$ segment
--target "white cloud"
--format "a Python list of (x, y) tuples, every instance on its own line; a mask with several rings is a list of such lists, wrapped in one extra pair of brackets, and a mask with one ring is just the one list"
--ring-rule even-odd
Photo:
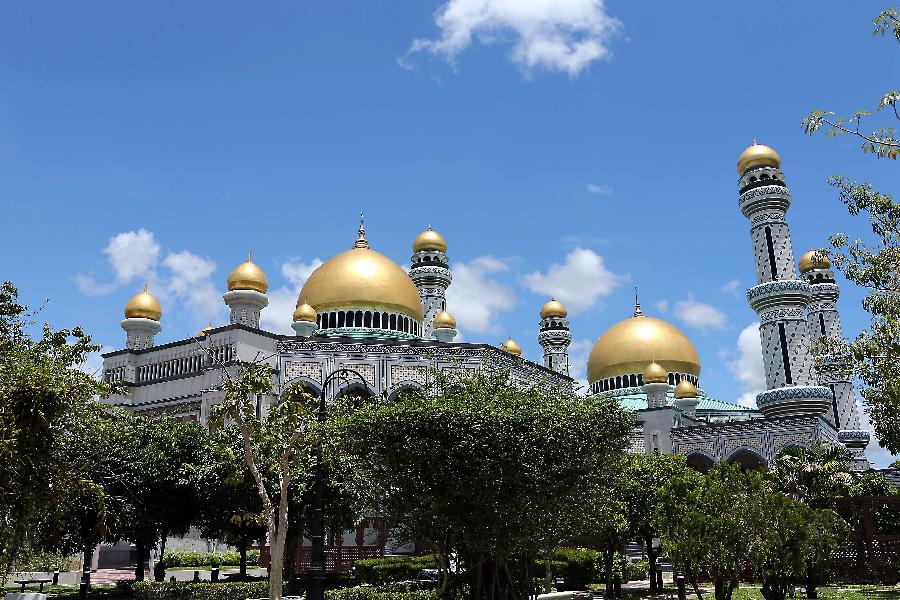
[(737, 279), (733, 279), (728, 282), (722, 286), (719, 290), (720, 292), (730, 294), (735, 296), (739, 296), (738, 290), (740, 286), (740, 281)]
[(726, 365), (743, 387), (744, 391), (736, 401), (740, 405), (756, 408), (756, 396), (766, 390), (766, 383), (759, 331), (759, 322), (754, 322), (743, 329), (739, 335), (737, 341), (738, 357)]
[(613, 195), (613, 190), (610, 185), (602, 184), (587, 183), (585, 187), (587, 191), (593, 194), (600, 195)]
[(689, 294), (688, 298), (675, 304), (674, 311), (677, 317), (690, 327), (701, 329), (724, 329), (727, 325), (727, 317), (722, 311), (712, 305), (696, 301), (693, 295)]
[(508, 264), (491, 256), (481, 256), (467, 263), (454, 263), (452, 267), (453, 281), (447, 291), (448, 310), (455, 316), (461, 329), (485, 333), (497, 333), (500, 329), (497, 322), (498, 314), (513, 307), (517, 299), (513, 289), (491, 276), (509, 270)]
[(435, 22), (441, 31), (440, 39), (415, 39), (405, 57), (400, 59), (401, 66), (408, 66), (408, 56), (423, 51), (444, 57), (454, 66), (458, 55), (469, 47), (474, 39), (484, 44), (514, 41), (510, 59), (527, 73), (540, 69), (565, 72), (574, 77), (595, 60), (610, 58), (608, 43), (621, 26), (620, 22), (606, 13), (603, 0), (449, 0), (436, 13)]
[(589, 340), (573, 340), (569, 347), (569, 375), (581, 385), (582, 389), (586, 389), (588, 384), (586, 374), (588, 358), (591, 351), (595, 343)]
[(153, 233), (143, 229), (135, 231), (122, 232), (112, 237), (103, 252), (107, 255), (107, 259), (115, 274), (115, 282), (101, 283), (96, 280), (92, 274), (77, 274), (74, 279), (77, 286), (81, 292), (87, 295), (103, 295), (111, 292), (139, 277), (149, 280), (155, 280), (155, 271), (160, 251), (160, 246), (156, 241)]
[(608, 296), (622, 281), (622, 277), (606, 269), (603, 257), (588, 249), (577, 248), (566, 255), (566, 261), (562, 264), (553, 263), (545, 273), (534, 272), (524, 276), (523, 283), (527, 288), (536, 293), (553, 297), (564, 303), (571, 314), (582, 312), (592, 307), (600, 296)]
[(303, 285), (314, 270), (322, 264), (322, 259), (315, 258), (305, 263), (296, 259), (292, 259), (282, 265), (281, 270), (282, 276), (290, 283), (275, 290), (270, 290), (268, 294), (269, 304), (262, 312), (260, 317), (261, 327), (268, 330), (285, 334), (294, 334), (291, 324), (298, 294)]
[(659, 300), (655, 303), (655, 306), (660, 313), (667, 313), (669, 309), (669, 304), (668, 300), (664, 298)]
[(225, 310), (222, 294), (213, 281), (212, 276), (216, 269), (216, 263), (185, 250), (177, 253), (168, 253), (162, 264), (170, 270), (170, 276), (164, 283), (162, 289), (157, 291), (162, 295), (177, 299), (190, 308), (197, 322), (215, 322), (220, 320)]

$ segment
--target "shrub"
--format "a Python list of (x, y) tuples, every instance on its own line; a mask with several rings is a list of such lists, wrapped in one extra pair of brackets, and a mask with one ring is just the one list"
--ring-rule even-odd
[(230, 583), (159, 582), (143, 581), (134, 583), (134, 600), (243, 600), (268, 597), (268, 582)]
[(327, 591), (325, 596), (326, 600), (435, 600), (436, 596), (433, 591), (422, 591), (398, 592), (383, 590), (373, 587), (354, 587)]
[[(240, 554), (236, 551), (230, 551), (214, 553), (176, 551), (168, 551), (163, 554), (161, 559), (165, 564), (167, 568), (180, 567), (201, 567), (214, 565), (227, 566), (240, 566)], [(259, 563), (260, 551), (257, 549), (247, 551), (247, 562), (248, 566), (257, 566)]]
[(361, 582), (373, 585), (381, 585), (416, 579), (422, 569), (436, 568), (436, 562), (433, 556), (404, 557), (390, 557), (360, 560), (355, 563), (354, 571)]
[(649, 578), (649, 562), (645, 560), (638, 560), (640, 561), (626, 562), (623, 574), (623, 581), (625, 582), (639, 580), (645, 580)]
[(566, 589), (583, 588), (595, 580), (596, 572), (595, 566), (600, 556), (598, 552), (582, 548), (561, 548), (554, 553), (553, 560), (566, 563), (558, 575), (564, 578)]

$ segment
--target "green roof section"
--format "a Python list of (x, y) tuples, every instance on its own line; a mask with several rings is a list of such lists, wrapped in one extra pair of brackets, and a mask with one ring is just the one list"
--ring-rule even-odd
[[(737, 404), (714, 399), (701, 389), (698, 389), (698, 402), (697, 410), (703, 412), (748, 414), (757, 412), (757, 410)], [(634, 387), (602, 392), (603, 396), (614, 397), (623, 406), (635, 410), (643, 410), (647, 408), (647, 400), (646, 395), (640, 387)], [(674, 403), (674, 387), (667, 392), (667, 404), (671, 407)]]

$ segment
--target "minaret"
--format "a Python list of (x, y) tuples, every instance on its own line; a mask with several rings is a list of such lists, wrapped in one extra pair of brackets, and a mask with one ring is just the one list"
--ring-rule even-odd
[(130, 299), (125, 308), (125, 319), (121, 322), (121, 326), (126, 332), (126, 348), (130, 350), (142, 350), (154, 346), (154, 336), (162, 330), (160, 320), (162, 315), (161, 308), (157, 300), (150, 294), (145, 284), (144, 290)]
[[(839, 439), (854, 456), (854, 469), (865, 470), (871, 467), (864, 453), (869, 441), (869, 433), (860, 429), (859, 414), (848, 367), (848, 357), (836, 352), (820, 357), (819, 383), (832, 391), (831, 406), (826, 415), (839, 431)], [(798, 267), (802, 278), (810, 284), (812, 289), (812, 299), (807, 308), (807, 321), (811, 342), (817, 343), (824, 339), (835, 341), (843, 340), (840, 319), (836, 304), (839, 294), (839, 288), (835, 281), (830, 261), (825, 254), (811, 250), (801, 256)]]
[(768, 417), (823, 415), (831, 405), (831, 389), (815, 385), (809, 336), (805, 312), (812, 293), (810, 284), (798, 279), (795, 270), (790, 232), (784, 218), (790, 205), (791, 195), (780, 169), (780, 157), (772, 148), (754, 143), (742, 153), (738, 160), (740, 198), (738, 206), (751, 223), (751, 235), (756, 262), (758, 284), (750, 288), (747, 293), (749, 302), (760, 318), (760, 331), (767, 387), (767, 391), (757, 395), (757, 407)]
[(642, 376), (642, 389), (647, 396), (648, 408), (661, 408), (667, 406), (667, 394), (669, 389), (668, 380), (669, 373), (659, 364), (654, 361), (647, 365), (643, 371)]
[(225, 303), (231, 308), (230, 323), (235, 324), (237, 323), (259, 329), (260, 311), (269, 304), (266, 294), (268, 287), (268, 282), (264, 273), (252, 260), (252, 253), (248, 253), (248, 259), (236, 267), (229, 276), (227, 282), (228, 292), (223, 296)]
[(418, 289), (424, 311), (423, 332), (422, 339), (434, 339), (434, 320), (437, 314), (446, 310), (446, 291), (451, 282), (452, 278), (448, 265), (447, 248), (446, 240), (429, 226), (427, 230), (418, 235), (414, 241), (413, 246), (414, 253), (411, 259), (412, 263), (409, 274)]
[(538, 341), (544, 350), (544, 366), (564, 375), (569, 376), (569, 365), (568, 348), (572, 340), (567, 317), (567, 310), (562, 303), (552, 298), (541, 309), (540, 314), (541, 318)]

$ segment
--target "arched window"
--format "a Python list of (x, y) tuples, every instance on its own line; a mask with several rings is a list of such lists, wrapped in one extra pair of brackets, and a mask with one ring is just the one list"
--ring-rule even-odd
[(616, 376), (616, 379), (615, 388), (618, 389), (621, 387), (621, 376)]
[(397, 326), (396, 315), (394, 314), (390, 314), (389, 319), (389, 326), (390, 330), (397, 330)]
[(354, 321), (356, 327), (362, 327), (363, 325), (363, 315), (362, 311), (356, 311)]
[(674, 376), (674, 374), (673, 373), (669, 373), (668, 376), (668, 381), (669, 385), (675, 385)]
[(373, 316), (373, 328), (381, 328), (381, 313), (377, 312), (375, 312)]
[(335, 312), (331, 312), (330, 314), (329, 312), (329, 327), (332, 328), (336, 327), (337, 320), (337, 316)]
[(643, 376), (642, 374), (638, 374), (637, 377), (637, 385), (639, 386), (643, 386)]
[(364, 315), (364, 319), (363, 323), (365, 327), (372, 327), (372, 314), (370, 311), (366, 311)]
[(342, 311), (338, 313), (338, 321), (337, 323), (338, 327), (352, 326), (352, 324), (347, 317), (351, 316), (346, 314)]
[(629, 378), (630, 387), (635, 387), (637, 384), (636, 376), (632, 373)]

